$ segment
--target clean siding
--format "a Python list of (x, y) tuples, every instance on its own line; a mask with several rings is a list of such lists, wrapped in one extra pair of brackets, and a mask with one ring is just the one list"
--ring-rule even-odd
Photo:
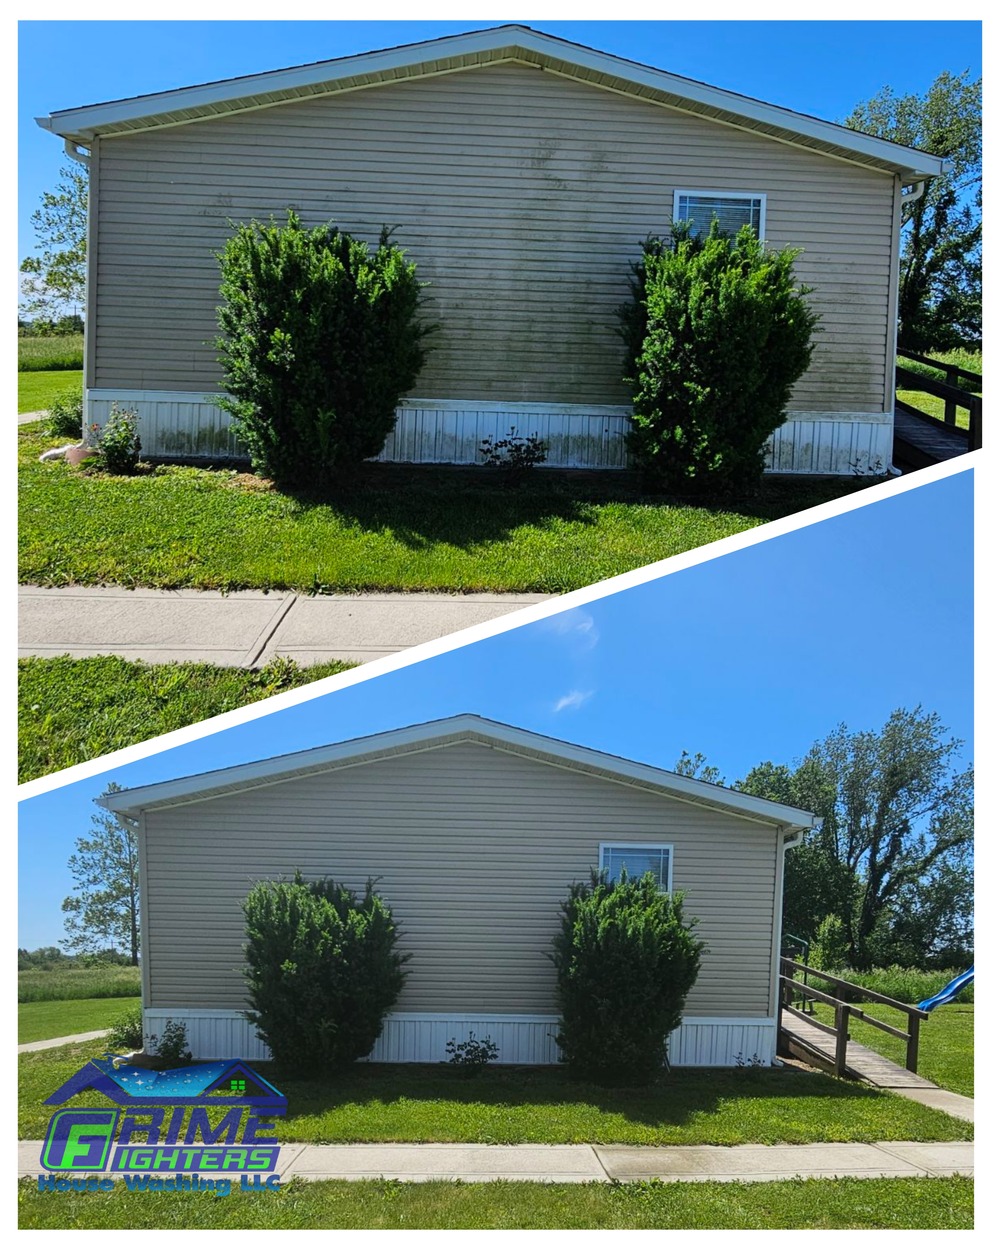
[(600, 841), (669, 842), (675, 846), (674, 888), (687, 891), (686, 911), (700, 920), (698, 932), (709, 948), (685, 1015), (767, 1017), (770, 1013), (776, 829), (475, 742), (398, 755), (222, 797), (146, 813), (144, 843), (146, 944), (150, 1007), (240, 1008), (243, 1004), (241, 902), (254, 881), (291, 876), (297, 868), (307, 877), (331, 876), (361, 890), (368, 877), (377, 878), (402, 930), (402, 948), (413, 952), (409, 979), (396, 1009), (401, 1012), (551, 1013), (555, 1010), (554, 971), (547, 955), (569, 884), (596, 866)]
[(425, 316), (442, 327), (413, 395), (435, 399), (584, 404), (626, 404), (615, 310), (627, 294), (628, 264), (638, 256), (638, 240), (670, 228), (675, 188), (766, 192), (768, 241), (804, 248), (796, 268), (823, 320), (813, 365), (792, 396), (793, 410), (881, 412), (884, 405), (894, 178), (662, 107), (512, 63), (396, 84), (102, 141), (95, 380), (96, 387), (215, 391), (220, 378), (214, 350), (219, 251), (233, 222), (280, 216), (293, 204), (309, 224), (329, 220), (373, 240), (383, 222), (394, 227), (428, 285)]

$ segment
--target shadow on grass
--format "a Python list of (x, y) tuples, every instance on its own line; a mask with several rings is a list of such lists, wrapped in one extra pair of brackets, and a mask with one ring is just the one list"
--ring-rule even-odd
[(400, 542), (416, 551), (444, 543), (463, 550), (508, 539), (519, 528), (544, 529), (558, 522), (590, 526), (597, 524), (596, 509), (614, 504), (648, 506), (675, 511), (681, 525), (685, 513), (744, 516), (749, 520), (773, 520), (870, 486), (876, 479), (846, 478), (766, 478), (754, 494), (728, 498), (680, 497), (644, 492), (637, 474), (628, 471), (568, 470), (536, 470), (516, 484), (506, 485), (498, 474), (476, 467), (405, 466), (366, 465), (359, 481), (347, 487), (323, 492), (285, 491), (301, 514), (326, 508), (353, 526), (370, 533), (389, 532)]
[(883, 1100), (882, 1091), (841, 1081), (821, 1073), (789, 1068), (778, 1070), (688, 1069), (673, 1071), (654, 1084), (640, 1087), (607, 1088), (573, 1079), (562, 1069), (494, 1066), (469, 1079), (443, 1065), (358, 1065), (337, 1078), (305, 1079), (284, 1074), (275, 1064), (261, 1063), (253, 1065), (287, 1096), (289, 1121), (298, 1116), (318, 1116), (350, 1104), (357, 1106), (448, 1102), (471, 1107), (568, 1109), (582, 1105), (649, 1127), (682, 1126), (696, 1117), (715, 1114), (725, 1100), (746, 1099), (761, 1100), (822, 1099), (827, 1102)]

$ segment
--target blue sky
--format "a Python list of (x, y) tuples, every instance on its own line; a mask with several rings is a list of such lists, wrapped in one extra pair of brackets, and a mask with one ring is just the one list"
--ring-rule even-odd
[(940, 71), (981, 73), (981, 26), (980, 22), (863, 21), (712, 21), (548, 21), (515, 17), (466, 21), (296, 22), (244, 21), (19, 22), (18, 74), (19, 258), (35, 246), (29, 219), (43, 191), (53, 188), (65, 158), (60, 140), (36, 127), (33, 118), (60, 109), (356, 53), (497, 24), (502, 20), (517, 21), (583, 44), (836, 122), (887, 84), (899, 92), (924, 92)]
[(843, 720), (851, 730), (878, 729), (897, 706), (936, 711), (954, 735), (966, 741), (956, 764), (972, 760), (972, 472), (964, 472), (534, 623), (378, 677), (22, 803), (19, 847), (20, 945), (32, 948), (61, 940), (60, 903), (72, 886), (65, 865), (76, 838), (88, 832), (94, 798), (113, 780), (128, 788), (467, 711), (668, 769), (684, 751), (701, 752), (732, 782), (764, 760), (791, 764)]

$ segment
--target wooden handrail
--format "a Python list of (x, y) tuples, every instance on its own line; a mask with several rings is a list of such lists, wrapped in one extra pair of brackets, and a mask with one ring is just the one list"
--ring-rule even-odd
[[(907, 1042), (906, 1069), (911, 1072), (917, 1072), (920, 1020), (928, 1018), (929, 1013), (911, 1004), (904, 1003), (786, 957), (782, 957), (779, 974), (778, 1025), (783, 1011), (803, 1019), (808, 1018), (785, 1001), (793, 992), (834, 1007), (835, 1025), (833, 1029), (814, 1020), (809, 1022), (828, 1033), (833, 1033), (836, 1039), (834, 1066), (837, 1075), (842, 1076), (846, 1068), (846, 1048), (849, 1040), (848, 1025), (852, 1016)], [(818, 990), (788, 974), (785, 969), (800, 970), (805, 976), (813, 975), (834, 986), (837, 991), (851, 990), (865, 998), (901, 1011), (907, 1016), (908, 1030), (904, 1032), (881, 1021), (842, 999)]]
[(905, 349), (897, 348), (897, 355), (937, 369), (945, 373), (970, 378), (976, 385), (978, 390), (982, 390), (982, 375), (954, 364), (942, 362)]

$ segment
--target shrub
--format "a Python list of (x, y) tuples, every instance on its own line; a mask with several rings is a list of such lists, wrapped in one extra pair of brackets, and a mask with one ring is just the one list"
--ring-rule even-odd
[(138, 434), (138, 414), (134, 409), (124, 408), (113, 402), (107, 419), (102, 427), (97, 422), (91, 425), (91, 444), (99, 467), (109, 474), (120, 475), (133, 475), (138, 464), (141, 446)]
[(695, 922), (682, 919), (682, 894), (662, 894), (652, 873), (633, 880), (623, 873), (621, 879), (609, 884), (604, 873), (592, 873), (589, 884), (574, 884), (562, 909), (562, 923), (553, 944), (561, 1025), (556, 1039), (564, 1060), (577, 1075), (608, 1085), (644, 1084), (654, 1079), (665, 1064), (668, 1035), (680, 1025), (684, 1003), (698, 973), (703, 944), (692, 935)]
[(116, 1021), (107, 1035), (106, 1042), (109, 1049), (116, 1051), (132, 1051), (141, 1050), (144, 1044), (143, 1029), (143, 1013), (141, 1003), (136, 1003)]
[(247, 937), (245, 952), (251, 1009), (246, 1014), (283, 1068), (301, 1072), (342, 1068), (369, 1053), (382, 1030), (384, 1017), (398, 998), (404, 981), (403, 963), (409, 958), (396, 950), (398, 933), (390, 910), (368, 882), (362, 899), (344, 886), (327, 879), (306, 883), (298, 872), (292, 881), (260, 882), (253, 887), (243, 905)]
[(450, 1057), (447, 1062), (460, 1068), (465, 1076), (474, 1076), (491, 1062), (496, 1061), (499, 1056), (499, 1046), (488, 1036), (482, 1039), (477, 1039), (471, 1030), (467, 1041), (459, 1043), (453, 1038), (446, 1043), (445, 1050)]
[(508, 438), (495, 440), (489, 435), (480, 441), (480, 450), (485, 466), (500, 470), (508, 483), (512, 484), (520, 480), (527, 471), (546, 460), (549, 446), (535, 435), (522, 436), (516, 435), (516, 427), (511, 427)]
[(190, 1061), (192, 1056), (187, 1044), (186, 1027), (182, 1022), (168, 1019), (164, 1025), (162, 1035), (150, 1034), (149, 1051), (169, 1066), (175, 1066)]
[(816, 937), (810, 949), (809, 964), (822, 970), (834, 970), (844, 967), (847, 962), (850, 946), (850, 938), (845, 926), (840, 917), (830, 913), (818, 926)]
[(48, 410), (47, 433), (53, 437), (62, 437), (78, 440), (82, 439), (83, 421), (83, 394), (81, 388), (73, 388), (59, 393), (51, 402)]
[(792, 387), (809, 363), (817, 317), (806, 305), (807, 288), (794, 286), (794, 248), (771, 252), (746, 225), (733, 237), (722, 234), (715, 220), (707, 236), (691, 236), (689, 225), (679, 224), (668, 239), (648, 238), (642, 246), (642, 259), (632, 266), (631, 299), (619, 309), (625, 353), (625, 378), (634, 399), (630, 451), (647, 478), (665, 489), (730, 492), (755, 487), (764, 469), (764, 442), (783, 422)]
[(347, 475), (365, 459), (377, 455), (394, 426), (398, 401), (416, 380), (425, 360), (424, 337), (430, 330), (416, 319), (422, 295), (415, 269), (384, 227), (374, 253), (367, 244), (329, 225), (307, 230), (290, 210), (286, 225), (253, 223), (239, 226), (220, 254), (222, 304), (218, 309), (220, 361), (228, 397), (221, 403), (234, 417), (234, 429), (248, 450), (255, 471), (271, 476), (279, 486), (319, 488)]

